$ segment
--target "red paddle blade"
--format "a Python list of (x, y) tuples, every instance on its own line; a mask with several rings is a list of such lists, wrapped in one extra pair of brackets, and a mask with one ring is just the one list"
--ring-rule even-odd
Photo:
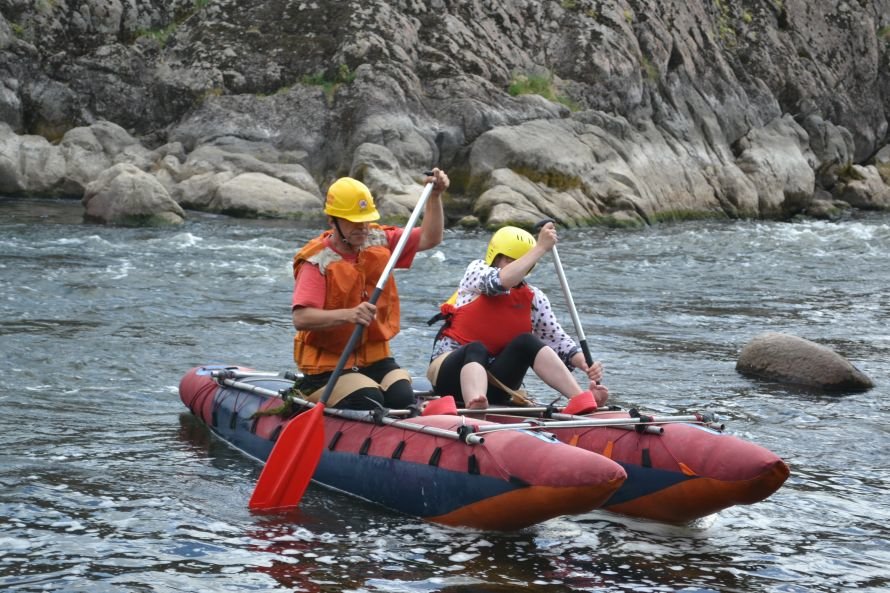
[(291, 508), (297, 506), (316, 468), (321, 456), (324, 444), (324, 421), (323, 416), (324, 404), (319, 403), (307, 412), (300, 414), (285, 425), (266, 461), (249, 502), (249, 509), (254, 510), (275, 510)]

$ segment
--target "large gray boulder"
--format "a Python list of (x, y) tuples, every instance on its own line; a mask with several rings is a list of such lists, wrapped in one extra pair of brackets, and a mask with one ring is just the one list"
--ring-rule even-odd
[(65, 172), (65, 161), (58, 148), (41, 136), (35, 135), (16, 135), (7, 124), (0, 123), (0, 194), (30, 194), (50, 196), (54, 197), (60, 195)]
[(220, 185), (215, 194), (208, 204), (208, 210), (231, 215), (254, 217), (287, 218), (321, 217), (323, 203), (320, 197), (262, 173), (243, 173)]
[(66, 194), (82, 196), (86, 186), (98, 178), (100, 174), (114, 164), (123, 162), (133, 164), (144, 170), (152, 165), (148, 150), (141, 146), (140, 142), (120, 126), (110, 121), (100, 121), (87, 126), (78, 127), (67, 131), (57, 146), (65, 162), (65, 176), (63, 186)]
[(890, 186), (886, 185), (882, 179), (878, 170), (875, 166), (865, 166), (853, 165), (850, 169), (849, 177), (838, 184), (840, 198), (847, 203), (854, 207), (871, 210), (878, 209), (890, 209)]
[(755, 337), (743, 347), (738, 359), (736, 368), (740, 373), (758, 378), (820, 389), (830, 391), (845, 391), (850, 392), (867, 390), (874, 386), (872, 380), (843, 357), (829, 348), (796, 336), (775, 332), (766, 332)]
[(122, 163), (113, 166), (102, 172), (96, 180), (87, 185), (82, 202), (85, 208), (85, 218), (90, 221), (133, 226), (159, 226), (181, 224), (185, 217), (185, 212), (170, 196), (162, 184), (153, 176), (130, 164)]

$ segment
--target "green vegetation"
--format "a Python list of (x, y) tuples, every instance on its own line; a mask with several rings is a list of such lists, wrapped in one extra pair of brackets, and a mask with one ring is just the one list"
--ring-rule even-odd
[(552, 75), (548, 73), (547, 75), (533, 74), (529, 75), (523, 74), (514, 75), (514, 76), (507, 90), (511, 96), (517, 96), (527, 94), (536, 94), (553, 101), (557, 98), (552, 83)]
[(331, 102), (337, 89), (343, 84), (349, 84), (353, 82), (356, 76), (355, 72), (350, 69), (347, 64), (341, 64), (338, 69), (335, 75), (329, 77), (327, 73), (319, 73), (304, 75), (301, 79), (302, 84), (321, 87), (328, 102)]
[(865, 179), (863, 175), (857, 171), (853, 162), (847, 162), (839, 167), (836, 173), (839, 180), (847, 182), (850, 181), (861, 181)]
[[(588, 226), (600, 225), (613, 228), (626, 229), (644, 228), (648, 225), (653, 225), (663, 223), (671, 223), (700, 220), (725, 220), (730, 217), (724, 212), (718, 209), (702, 211), (687, 209), (665, 210), (654, 214), (648, 219), (638, 213), (626, 210), (621, 210), (605, 214), (599, 217), (583, 221)], [(744, 213), (740, 215), (741, 219), (745, 217)]]
[(199, 103), (203, 103), (207, 99), (211, 97), (218, 97), (223, 95), (223, 89), (219, 87), (211, 87), (203, 92), (199, 100)]
[(554, 85), (552, 73), (548, 72), (545, 74), (514, 74), (513, 78), (508, 87), (508, 92), (512, 97), (529, 94), (535, 94), (543, 97), (551, 101), (559, 103), (564, 105), (573, 111), (577, 111), (581, 108), (578, 103), (566, 96), (562, 95), (558, 95)]
[(726, 0), (715, 0), (715, 4), (719, 12), (717, 19), (717, 33), (719, 38), (728, 45), (734, 45), (735, 41), (736, 33), (731, 23), (730, 16), (730, 8)]
[(886, 25), (881, 27), (877, 30), (877, 35), (879, 39), (886, 41), (890, 41), (890, 25)]
[(293, 85), (286, 85), (281, 87), (270, 93), (264, 93), (260, 92), (256, 93), (257, 97), (265, 98), (266, 97), (278, 95), (286, 93), (291, 89)]
[(348, 84), (353, 82), (356, 76), (354, 72), (345, 64), (341, 64), (338, 71), (338, 77), (340, 82)]
[(143, 30), (137, 32), (137, 37), (147, 37), (156, 40), (161, 46), (165, 46), (170, 37), (175, 31), (178, 26), (178, 24), (174, 22), (161, 29), (151, 30)]
[(513, 171), (519, 175), (525, 177), (530, 181), (558, 191), (567, 191), (580, 188), (582, 185), (582, 179), (576, 176), (553, 170), (542, 170), (530, 169), (523, 167), (514, 167)]
[(167, 42), (176, 30), (180, 24), (205, 7), (209, 4), (210, 0), (193, 0), (193, 10), (182, 15), (166, 26), (160, 29), (144, 30), (136, 31), (136, 38), (147, 37), (157, 40), (161, 46), (165, 46)]
[(655, 82), (658, 80), (659, 74), (658, 68), (649, 60), (647, 56), (641, 55), (640, 59), (640, 63), (642, 67), (645, 72), (646, 78), (651, 82)]
[(322, 86), (326, 88), (333, 87), (340, 84), (350, 84), (355, 78), (355, 73), (345, 64), (341, 64), (334, 76), (330, 77), (325, 73), (319, 73), (303, 76), (301, 81), (305, 84), (316, 86)]
[[(582, 0), (561, 0), (560, 5), (563, 9), (570, 11), (581, 11), (582, 9), (582, 4), (589, 4), (589, 2)], [(597, 20), (599, 15), (597, 11), (593, 6), (583, 10), (584, 15), (594, 20)]]
[(15, 36), (21, 38), (24, 33), (24, 27), (18, 23), (10, 22), (10, 26), (12, 31)]
[(674, 222), (701, 220), (721, 220), (729, 218), (727, 214), (720, 209), (706, 210), (676, 209), (661, 211), (653, 215), (653, 222), (657, 223)]
[(602, 217), (591, 219), (588, 223), (589, 226), (596, 226), (601, 225), (609, 228), (622, 229), (638, 229), (646, 227), (646, 222), (638, 216), (628, 217), (630, 216), (620, 216), (606, 215)]

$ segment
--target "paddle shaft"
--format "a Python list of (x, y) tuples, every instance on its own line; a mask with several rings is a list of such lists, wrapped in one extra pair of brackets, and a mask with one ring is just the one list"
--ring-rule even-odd
[(556, 246), (554, 245), (552, 249), (552, 255), (556, 271), (565, 296), (571, 317), (577, 334), (579, 339), (579, 344), (581, 348), (588, 366), (593, 365), (593, 359), (589, 349), (582, 325), (576, 308), (572, 296)]
[[(509, 424), (498, 424), (479, 426), (475, 429), (477, 433), (491, 432), (501, 430), (541, 429), (548, 430), (558, 428), (579, 428), (617, 426), (636, 424), (646, 425), (676, 423), (703, 423), (703, 417), (697, 414), (688, 416), (662, 417), (616, 418), (612, 419), (608, 418), (597, 419), (593, 418), (580, 418), (576, 420), (558, 420), (549, 422), (538, 420), (529, 420), (525, 422)], [(559, 414), (558, 416), (573, 418), (577, 417)]]
[[(402, 252), (411, 232), (433, 189), (434, 184), (431, 182), (426, 185), (416, 206), (408, 220), (393, 252), (382, 273), (368, 302), (375, 305), (391, 273)], [(339, 377), (348, 360), (358, 343), (365, 327), (361, 324), (357, 324), (326, 385), (320, 400), (321, 405), (325, 405), (329, 399)]]
[[(589, 349), (582, 325), (571, 293), (558, 252), (557, 247), (554, 245), (551, 250), (552, 255), (556, 272), (564, 294), (566, 301), (579, 341), (580, 346), (586, 362), (588, 366), (593, 365), (593, 359)], [(539, 230), (548, 223), (555, 223), (554, 219), (544, 219), (535, 224), (535, 229)]]

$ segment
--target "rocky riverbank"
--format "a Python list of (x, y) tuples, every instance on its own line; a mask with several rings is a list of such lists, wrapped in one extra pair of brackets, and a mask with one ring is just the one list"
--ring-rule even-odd
[(179, 223), (190, 208), (243, 216), (317, 217), (326, 186), (345, 173), (361, 178), (372, 188), (385, 215), (406, 216), (419, 194), (422, 171), (435, 163), (448, 170), (453, 182), (448, 210), (452, 223), (498, 225), (510, 222), (528, 225), (545, 216), (570, 226), (594, 224), (639, 225), (692, 216), (786, 218), (802, 214), (832, 219), (851, 209), (890, 209), (890, 0), (808, 2), (804, 0), (688, 2), (558, 0), (554, 1), (317, 2), (209, 0), (106, 0), (38, 2), (0, 0), (0, 194), (81, 198), (89, 219), (128, 224)]

